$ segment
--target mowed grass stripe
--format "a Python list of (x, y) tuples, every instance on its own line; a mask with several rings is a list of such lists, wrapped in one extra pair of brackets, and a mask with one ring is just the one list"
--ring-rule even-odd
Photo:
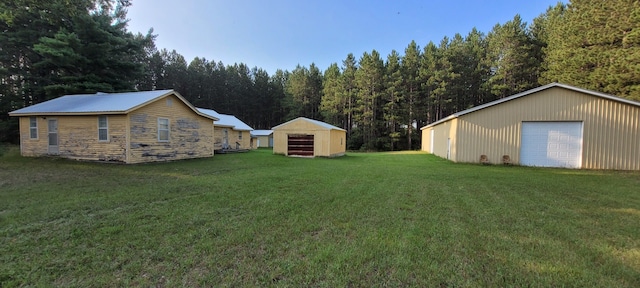
[(590, 171), (456, 164), (420, 152), (352, 153), (337, 159), (304, 159), (279, 156), (266, 149), (205, 159), (128, 166), (70, 161), (60, 159), (19, 157), (15, 148), (0, 157), (0, 280), (2, 287), (23, 286), (267, 286), (290, 287), (310, 286), (331, 287), (344, 286), (367, 287), (375, 286), (458, 287), (495, 286), (640, 287), (640, 188), (640, 175), (636, 172)]

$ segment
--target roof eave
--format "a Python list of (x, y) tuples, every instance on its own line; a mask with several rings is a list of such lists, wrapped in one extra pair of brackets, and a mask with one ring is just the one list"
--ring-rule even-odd
[[(328, 131), (332, 130), (336, 130), (346, 132), (346, 130), (329, 124), (318, 120), (311, 119), (304, 117), (298, 117), (296, 118), (276, 126), (271, 129), (272, 130), (276, 130), (283, 126), (287, 125), (295, 121), (300, 120), (305, 120), (323, 128), (325, 128), (322, 130), (328, 130)], [(319, 122), (327, 124), (331, 126), (333, 127), (326, 127), (322, 125), (320, 125), (314, 122)]]
[(607, 99), (640, 107), (640, 102), (633, 101), (607, 94), (560, 83), (556, 83), (552, 83), (535, 88), (507, 97), (490, 102), (482, 105), (458, 112), (425, 126), (419, 129), (423, 130), (437, 125), (461, 116), (480, 110), (506, 102), (539, 92), (551, 88), (558, 87), (590, 95)]
[(71, 116), (104, 115), (113, 115), (128, 114), (124, 111), (93, 111), (91, 112), (26, 112), (22, 113), (8, 112), (9, 116), (15, 116), (19, 117), (30, 116)]

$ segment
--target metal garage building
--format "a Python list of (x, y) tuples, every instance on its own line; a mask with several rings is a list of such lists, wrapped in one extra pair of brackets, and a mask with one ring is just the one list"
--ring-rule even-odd
[(477, 162), (502, 163), (506, 161), (516, 164), (532, 166), (598, 169), (640, 170), (640, 103), (605, 94), (558, 83), (554, 83), (456, 113), (422, 128), (422, 150), (456, 162)]
[(346, 130), (340, 128), (327, 123), (303, 117), (300, 117), (272, 128), (273, 132), (273, 154), (283, 154), (289, 156), (298, 156), (313, 157), (317, 156), (332, 157), (344, 156), (346, 149)]

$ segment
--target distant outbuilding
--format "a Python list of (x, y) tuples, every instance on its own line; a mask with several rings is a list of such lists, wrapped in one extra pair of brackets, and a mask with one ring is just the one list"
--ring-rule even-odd
[(20, 148), (22, 156), (38, 156), (53, 155), (74, 159), (131, 163), (162, 161), (214, 156), (213, 142), (215, 117), (200, 112), (173, 89), (135, 92), (68, 95), (10, 112), (10, 116), (19, 117), (20, 137)]
[(254, 146), (257, 147), (273, 147), (273, 130), (253, 130), (251, 133), (251, 137), (256, 139), (254, 141)]
[(273, 132), (273, 153), (292, 156), (316, 157), (314, 156), (333, 157), (343, 156), (346, 151), (346, 130), (321, 121), (310, 119), (304, 117), (300, 117), (279, 125), (272, 128)]
[(640, 103), (606, 94), (557, 83), (553, 83), (456, 113), (422, 128), (422, 150), (456, 162), (471, 162), (517, 164), (530, 166), (627, 170), (640, 170)]
[(218, 113), (215, 110), (202, 108), (196, 108), (200, 112), (219, 119), (214, 124), (215, 128), (214, 141), (215, 150), (218, 151), (228, 149), (232, 150), (249, 149), (251, 148), (251, 136), (250, 134), (254, 129), (236, 117), (232, 115)]

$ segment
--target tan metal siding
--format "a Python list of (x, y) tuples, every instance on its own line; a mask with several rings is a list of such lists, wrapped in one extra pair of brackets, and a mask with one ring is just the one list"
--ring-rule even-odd
[[(430, 152), (433, 154), (441, 157), (447, 159), (447, 154), (448, 148), (451, 148), (450, 154), (448, 159), (455, 161), (459, 161), (456, 158), (456, 130), (458, 119), (453, 119), (451, 120), (432, 127), (431, 128), (434, 132), (434, 151)], [(448, 147), (448, 141), (450, 141), (450, 146)], [(426, 144), (430, 146), (430, 142)]]
[(433, 153), (433, 151), (431, 151), (431, 132), (433, 129), (434, 128), (431, 127), (421, 130), (422, 135), (421, 136), (422, 141), (421, 144), (421, 150), (429, 153)]
[(640, 124), (640, 107), (635, 106), (558, 87), (554, 87), (523, 97), (468, 114), (460, 116), (458, 129), (455, 161), (464, 162), (478, 162), (480, 155), (487, 155), (491, 163), (500, 163), (503, 155), (509, 155), (514, 163), (519, 163), (521, 127), (521, 121), (580, 121), (584, 123), (583, 139), (582, 168), (599, 169), (640, 170), (640, 135), (638, 131)]

